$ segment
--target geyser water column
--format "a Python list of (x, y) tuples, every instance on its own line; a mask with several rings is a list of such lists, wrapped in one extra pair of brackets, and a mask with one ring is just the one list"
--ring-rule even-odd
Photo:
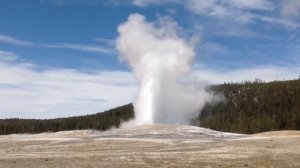
[(155, 22), (147, 22), (144, 16), (137, 14), (132, 14), (125, 23), (121, 24), (118, 28), (119, 36), (116, 42), (116, 49), (120, 52), (121, 58), (125, 60), (130, 66), (139, 82), (140, 86), (139, 93), (134, 103), (135, 118), (130, 124), (137, 125), (163, 123), (173, 123), (188, 124), (191, 118), (195, 117), (206, 102), (213, 97), (206, 91), (204, 86), (199, 86), (195, 87), (186, 83), (183, 83), (182, 78), (189, 72), (192, 61), (195, 54), (192, 46), (177, 35), (178, 26), (175, 22), (167, 18), (161, 18)]

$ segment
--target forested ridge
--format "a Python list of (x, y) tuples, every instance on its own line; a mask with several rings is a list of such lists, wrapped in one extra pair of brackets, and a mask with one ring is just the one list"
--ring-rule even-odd
[[(296, 129), (300, 130), (300, 80), (280, 81), (276, 81), (267, 83), (257, 80), (255, 82), (227, 83), (219, 85), (213, 85), (209, 87), (215, 94), (222, 95), (222, 101), (212, 104), (207, 104), (197, 118), (193, 119), (193, 123), (199, 126), (213, 129), (223, 131), (242, 133), (255, 133), (274, 130)], [(129, 104), (114, 109), (108, 110), (104, 112), (91, 115), (63, 118), (41, 120), (33, 119), (0, 119), (0, 134), (27, 133), (54, 132), (66, 130), (87, 129), (107, 130), (113, 127), (119, 127), (121, 122), (134, 118), (133, 105)]]
[(128, 120), (134, 116), (133, 107), (131, 104), (129, 104), (120, 107), (99, 113), (90, 115), (73, 117), (52, 119), (38, 120), (40, 119), (4, 119), (0, 120), (0, 134), (27, 133), (55, 132), (60, 131), (68, 130), (89, 129), (105, 130), (109, 129), (113, 127), (119, 127), (121, 122)]
[(207, 104), (199, 116), (198, 121), (198, 125), (204, 127), (222, 131), (245, 133), (255, 133), (276, 130), (300, 130), (300, 80), (280, 81), (265, 83), (257, 79), (255, 82), (231, 83), (211, 86), (212, 90), (224, 96), (224, 101), (214, 104)]

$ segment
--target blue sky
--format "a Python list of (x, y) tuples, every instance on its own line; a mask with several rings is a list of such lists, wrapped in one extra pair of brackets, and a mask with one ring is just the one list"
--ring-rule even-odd
[(278, 79), (290, 79), (297, 78), (300, 74), (300, 0), (178, 0), (28, 0), (24, 1), (16, 0), (1, 0), (0, 5), (0, 113), (0, 118), (13, 117), (36, 118), (47, 118), (77, 115), (97, 112), (131, 102), (134, 98), (137, 88), (137, 83), (126, 64), (120, 60), (118, 53), (115, 48), (114, 41), (117, 37), (117, 27), (133, 13), (139, 13), (145, 16), (149, 22), (156, 22), (157, 18), (166, 16), (176, 21), (181, 30), (180, 35), (187, 39), (199, 39), (195, 48), (197, 55), (194, 62), (192, 74), (196, 77), (211, 83), (219, 83), (233, 81), (252, 80), (256, 78), (261, 78), (266, 81)]

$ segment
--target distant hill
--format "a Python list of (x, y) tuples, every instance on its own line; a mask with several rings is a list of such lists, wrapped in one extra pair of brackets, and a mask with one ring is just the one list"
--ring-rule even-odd
[[(224, 96), (224, 101), (213, 104), (207, 104), (197, 118), (190, 120), (194, 125), (214, 129), (220, 131), (243, 133), (256, 133), (275, 130), (300, 130), (300, 80), (280, 81), (265, 83), (257, 79), (255, 82), (231, 83), (210, 86), (212, 91), (216, 93)], [(65, 130), (88, 129), (106, 130), (112, 127), (119, 127), (121, 122), (134, 118), (133, 105), (129, 104), (100, 113), (90, 115), (73, 117), (42, 120), (26, 119), (4, 119), (0, 120), (0, 134), (27, 133), (54, 132)]]
[(300, 130), (300, 80), (281, 81), (277, 81), (266, 83), (256, 80), (255, 82), (231, 83), (211, 86), (213, 91), (220, 93), (225, 96), (225, 101), (214, 104), (207, 104), (205, 108), (204, 108), (196, 121), (201, 121), (196, 125), (222, 131), (242, 133), (255, 133), (276, 130)]
[(54, 132), (66, 130), (94, 129), (101, 130), (105, 130), (109, 129), (113, 127), (119, 127), (120, 123), (134, 117), (133, 106), (129, 104), (120, 107), (99, 113), (91, 115), (73, 117), (41, 120), (33, 119), (4, 119), (0, 120), (0, 135), (6, 134), (21, 133), (33, 133), (50, 132)]

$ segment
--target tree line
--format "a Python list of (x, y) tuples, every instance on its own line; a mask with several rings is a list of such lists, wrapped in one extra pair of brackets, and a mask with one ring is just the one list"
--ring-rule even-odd
[[(199, 112), (199, 116), (191, 120), (193, 124), (199, 126), (221, 131), (244, 133), (255, 133), (276, 130), (285, 130), (289, 129), (296, 130), (300, 130), (300, 79), (287, 81), (277, 81), (266, 83), (260, 80), (252, 82), (232, 83), (226, 83), (219, 85), (213, 85), (209, 87), (215, 94), (221, 95), (222, 100), (216, 103), (206, 104), (204, 108)], [(87, 129), (106, 130), (114, 127), (118, 128), (123, 121), (127, 121), (134, 118), (134, 110), (132, 104), (128, 104), (114, 109), (108, 110), (104, 112), (91, 115), (64, 118), (48, 119), (43, 120), (35, 119), (0, 119), (0, 134), (27, 133), (56, 132), (58, 131), (71, 130)]]
[(242, 133), (254, 133), (277, 130), (300, 130), (300, 80), (280, 81), (265, 83), (260, 80), (256, 80), (255, 82), (231, 83), (227, 83), (220, 85), (214, 85), (210, 87), (215, 93), (219, 93), (224, 96), (224, 100), (214, 104), (207, 104), (200, 114), (197, 120), (199, 126), (205, 127), (222, 131)]
[(43, 120), (37, 119), (17, 119), (19, 118), (11, 119), (0, 119), (0, 135), (18, 133), (34, 133), (49, 132), (53, 132), (69, 130), (94, 129), (99, 130), (105, 130), (109, 129), (113, 127), (119, 127), (122, 122), (130, 119), (134, 117), (133, 107), (131, 103), (114, 109), (109, 110), (104, 112), (91, 115), (72, 117), (67, 118), (47, 119)]

